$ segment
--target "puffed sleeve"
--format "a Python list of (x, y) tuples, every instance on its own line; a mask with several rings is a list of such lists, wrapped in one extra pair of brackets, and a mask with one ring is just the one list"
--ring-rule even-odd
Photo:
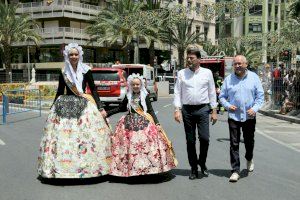
[(91, 94), (93, 97), (97, 105), (97, 107), (100, 111), (101, 108), (103, 108), (103, 106), (100, 100), (99, 94), (98, 94), (95, 86), (93, 77), (91, 72), (90, 70), (85, 74), (85, 78), (89, 86), (91, 93)]
[(64, 94), (65, 88), (66, 86), (62, 73), (60, 73), (58, 87), (55, 98), (54, 97), (54, 102), (56, 101), (59, 96)]
[(150, 100), (149, 95), (147, 95), (145, 101), (146, 101), (147, 111), (153, 118), (155, 123), (155, 124), (159, 124), (159, 122), (154, 111)]

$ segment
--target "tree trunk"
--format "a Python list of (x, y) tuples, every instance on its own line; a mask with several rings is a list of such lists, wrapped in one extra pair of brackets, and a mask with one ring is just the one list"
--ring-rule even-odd
[(139, 39), (138, 36), (134, 42), (134, 64), (138, 64), (139, 62)]
[(178, 70), (185, 68), (184, 67), (184, 50), (182, 49), (178, 49), (178, 55), (179, 63)]
[(149, 51), (149, 62), (150, 66), (154, 66), (154, 60), (155, 54), (154, 41), (152, 40), (150, 44)]
[(6, 82), (10, 82), (10, 76), (12, 76), (11, 61), (11, 46), (10, 46), (6, 44), (4, 44), (3, 47), (4, 51), (3, 54), (3, 62), (5, 66), (6, 78)]

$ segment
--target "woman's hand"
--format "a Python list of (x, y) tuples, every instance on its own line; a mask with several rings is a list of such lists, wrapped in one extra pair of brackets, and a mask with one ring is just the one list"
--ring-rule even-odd
[(105, 108), (104, 110), (103, 108), (99, 110), (102, 116), (105, 118), (107, 117), (107, 111), (106, 113)]

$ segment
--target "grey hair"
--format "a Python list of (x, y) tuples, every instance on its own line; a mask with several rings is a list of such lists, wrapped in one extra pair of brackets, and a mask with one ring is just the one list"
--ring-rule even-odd
[(244, 61), (242, 62), (248, 63), (247, 58), (243, 55), (236, 55), (235, 58), (239, 57)]

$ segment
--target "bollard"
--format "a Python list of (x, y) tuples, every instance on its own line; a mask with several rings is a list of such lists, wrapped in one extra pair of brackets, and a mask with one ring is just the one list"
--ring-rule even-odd
[(3, 93), (2, 97), (3, 103), (3, 124), (7, 123), (6, 122), (6, 116), (9, 110), (8, 104), (9, 106), (7, 99), (7, 95), (6, 97)]

